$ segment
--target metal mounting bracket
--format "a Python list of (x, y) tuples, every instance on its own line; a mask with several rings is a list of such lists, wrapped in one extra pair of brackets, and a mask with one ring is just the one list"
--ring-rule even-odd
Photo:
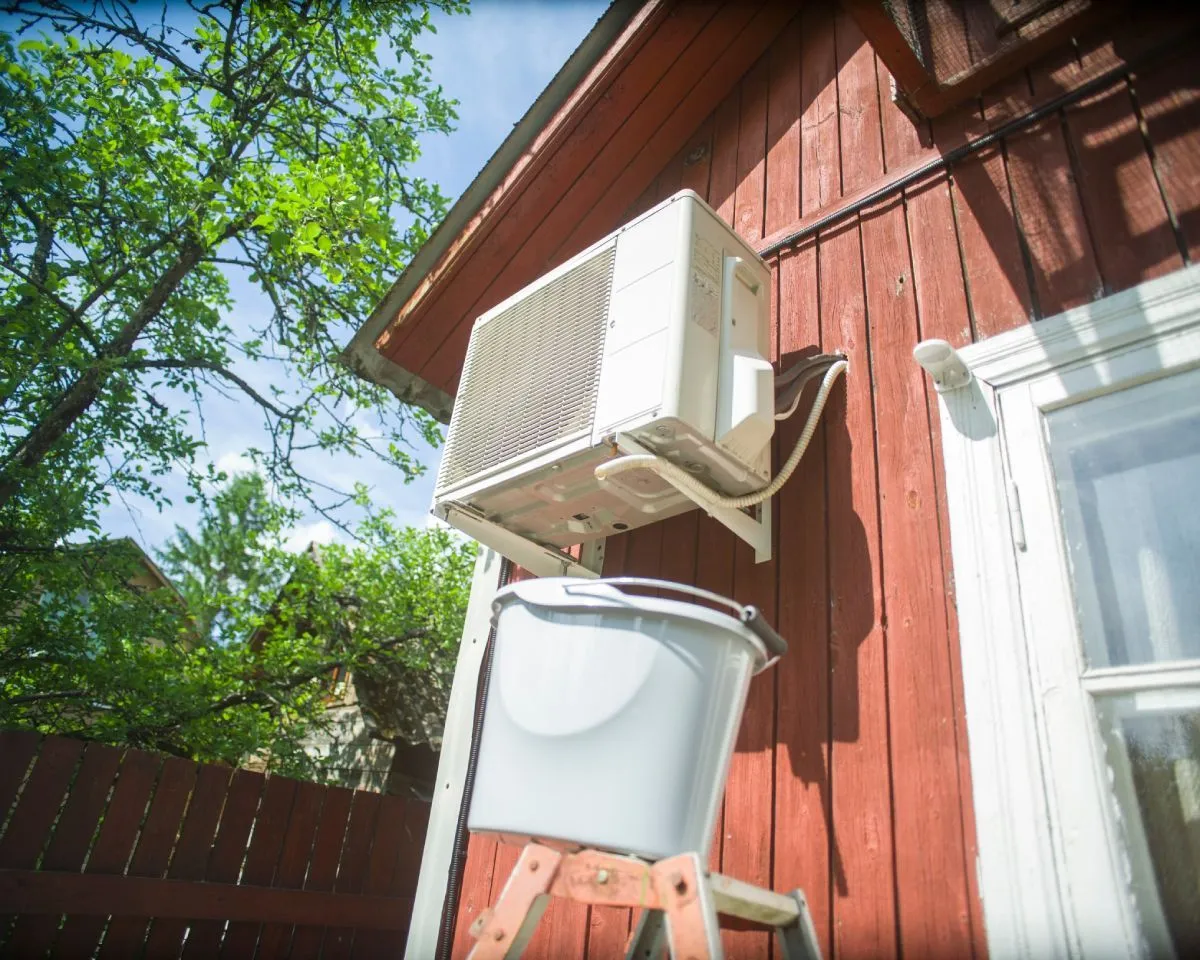
[[(770, 498), (748, 511), (718, 507), (696, 499), (683, 487), (674, 487), (677, 491), (731, 531), (755, 550), (755, 563), (768, 562), (772, 557), (772, 535), (773, 531), (772, 508)], [(615, 439), (618, 450), (626, 454), (655, 454), (628, 434), (618, 433)], [(662, 479), (670, 484), (670, 478), (664, 475)]]

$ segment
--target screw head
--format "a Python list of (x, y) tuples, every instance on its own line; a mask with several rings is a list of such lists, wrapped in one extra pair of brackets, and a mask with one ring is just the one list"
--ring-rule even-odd
[(536, 860), (532, 860), (529, 864), (529, 868), (530, 872), (535, 872), (539, 869), (540, 863)]
[(672, 875), (671, 880), (673, 886), (676, 892), (681, 895), (686, 894), (688, 887), (687, 883), (681, 874), (676, 873)]
[(505, 934), (503, 930), (497, 929), (493, 934), (493, 939), (496, 941), (501, 941), (505, 938)]

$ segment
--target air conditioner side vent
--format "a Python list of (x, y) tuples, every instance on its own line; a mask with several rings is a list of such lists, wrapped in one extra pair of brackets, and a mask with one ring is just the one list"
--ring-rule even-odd
[(438, 492), (543, 445), (591, 428), (598, 391), (616, 248), (611, 245), (477, 326), (471, 338), (456, 402), (453, 423), (441, 461), (437, 485)]

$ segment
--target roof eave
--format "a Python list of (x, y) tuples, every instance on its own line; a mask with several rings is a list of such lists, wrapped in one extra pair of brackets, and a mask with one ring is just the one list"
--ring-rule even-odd
[(453, 406), (453, 397), (380, 354), (375, 343), (397, 315), (533, 141), (642, 6), (641, 0), (614, 0), (599, 20), (457, 201), (344, 349), (339, 359), (357, 375), (387, 388), (401, 401), (423, 407), (441, 422), (448, 422)]

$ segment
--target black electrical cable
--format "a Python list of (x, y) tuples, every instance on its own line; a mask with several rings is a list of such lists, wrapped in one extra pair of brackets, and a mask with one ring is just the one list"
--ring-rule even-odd
[(1067, 106), (1112, 85), (1134, 71), (1141, 64), (1154, 61), (1191, 38), (1195, 31), (1190, 31), (1183, 37), (1176, 37), (1141, 56), (1136, 61), (1114, 68), (983, 135), (930, 160), (907, 174), (889, 182), (849, 205), (834, 211), (758, 251), (760, 257), (766, 258), (786, 248), (792, 247), (834, 223), (851, 216), (906, 187), (944, 169)]
[[(477, 687), (476, 705), (461, 802), (456, 823), (454, 841), (441, 920), (441, 927), (436, 952), (436, 960), (449, 960), (456, 924), (463, 872), (467, 855), (467, 822), (478, 761), (480, 743), (494, 656), (495, 630), (494, 621), (488, 636), (481, 664)], [(505, 587), (511, 576), (512, 566), (508, 558), (502, 558), (497, 587)]]

